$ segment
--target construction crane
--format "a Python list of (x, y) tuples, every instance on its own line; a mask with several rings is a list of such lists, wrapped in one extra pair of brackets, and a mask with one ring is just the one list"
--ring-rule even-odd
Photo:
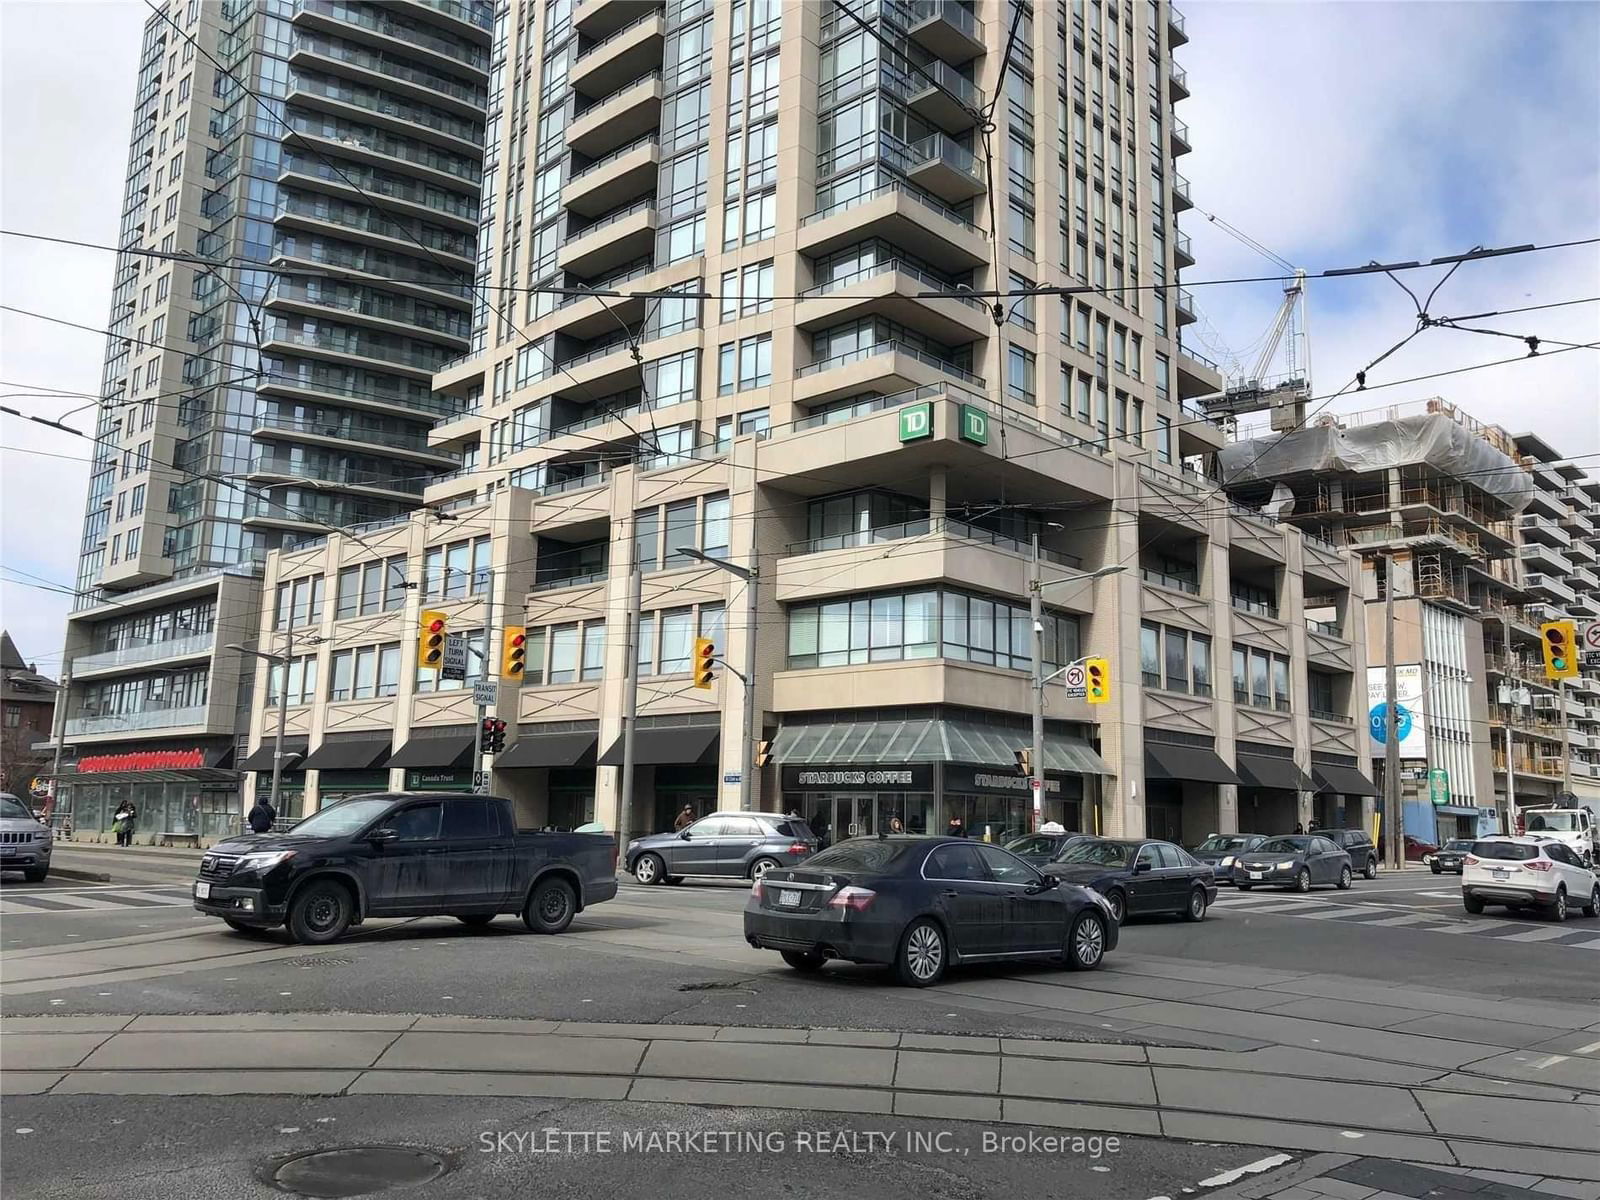
[[(1271, 429), (1281, 432), (1296, 429), (1303, 423), (1310, 394), (1310, 355), (1306, 301), (1306, 271), (1293, 267), (1293, 276), (1283, 286), (1283, 299), (1254, 368), (1247, 377), (1230, 382), (1222, 394), (1198, 401), (1208, 415), (1234, 417), (1264, 411), (1270, 412)], [(1269, 377), (1267, 373), (1281, 343), (1285, 351), (1285, 373)]]

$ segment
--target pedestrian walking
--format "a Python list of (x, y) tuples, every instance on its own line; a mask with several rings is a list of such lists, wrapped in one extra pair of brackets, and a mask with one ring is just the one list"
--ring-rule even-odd
[(131, 840), (136, 827), (137, 817), (137, 807), (130, 801), (123, 801), (115, 811), (112, 829), (117, 834), (117, 846), (131, 846)]
[(889, 832), (895, 834), (899, 834), (904, 832), (904, 827), (900, 817), (897, 815), (891, 817), (889, 824)]
[(958, 816), (952, 816), (947, 825), (947, 836), (954, 837), (967, 837), (963, 820)]
[(278, 814), (268, 799), (258, 798), (254, 806), (249, 812), (247, 820), (252, 831), (258, 834), (265, 834), (270, 832)]
[(1302, 825), (1298, 821), (1295, 825), (1293, 832), (1297, 835), (1303, 834), (1305, 831)]
[(692, 808), (688, 805), (685, 805), (676, 817), (674, 824), (674, 832), (681, 831), (694, 822), (695, 818)]

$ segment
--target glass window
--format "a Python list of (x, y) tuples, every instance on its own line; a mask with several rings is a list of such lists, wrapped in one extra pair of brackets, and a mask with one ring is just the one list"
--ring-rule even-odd
[(1211, 669), (1210, 661), (1211, 643), (1209, 637), (1193, 633), (1189, 638), (1193, 686), (1193, 693), (1198, 696), (1210, 696), (1212, 692)]
[(545, 657), (547, 634), (545, 628), (529, 629), (527, 636), (525, 666), (523, 678), (524, 685), (542, 685), (545, 681)]
[(400, 668), (400, 646), (397, 642), (378, 646), (378, 662), (377, 695), (381, 697), (393, 696), (397, 694)]
[(360, 699), (371, 698), (375, 695), (377, 676), (377, 648), (373, 646), (357, 648), (356, 654), (353, 698)]
[(987, 870), (974, 845), (947, 844), (938, 848), (929, 858), (924, 869), (925, 878), (934, 879), (977, 881), (989, 881)]
[(1247, 652), (1244, 648), (1235, 646), (1232, 651), (1232, 673), (1234, 700), (1238, 703), (1247, 703), (1249, 699), (1249, 686), (1247, 660)]
[(725, 648), (724, 641), (726, 630), (726, 613), (725, 606), (721, 604), (703, 604), (698, 609), (698, 637), (711, 639), (720, 654)]
[(579, 646), (578, 638), (579, 626), (575, 623), (552, 627), (550, 631), (551, 651), (549, 682), (554, 683), (574, 682), (577, 678)]
[(693, 634), (693, 610), (689, 608), (666, 610), (661, 613), (661, 641), (659, 670), (661, 674), (683, 673), (690, 670)]
[(659, 562), (660, 511), (656, 507), (637, 511), (635, 515), (634, 536), (635, 557), (642, 571), (648, 571), (656, 568)]
[(585, 680), (596, 680), (602, 677), (604, 669), (605, 633), (606, 626), (603, 621), (586, 622), (583, 629), (582, 659), (581, 678)]
[(360, 566), (344, 567), (339, 571), (336, 604), (336, 618), (344, 618), (357, 615), (359, 611)]
[(354, 652), (350, 650), (342, 650), (334, 653), (332, 657), (332, 676), (330, 681), (329, 700), (342, 700), (350, 698), (353, 680), (353, 662)]
[(1162, 662), (1160, 645), (1161, 635), (1161, 626), (1149, 623), (1141, 623), (1141, 649), (1140, 656), (1142, 685), (1149, 687), (1160, 687)]
[(386, 822), (387, 827), (397, 831), (400, 841), (420, 841), (436, 839), (440, 834), (443, 806), (437, 802), (413, 805), (401, 810)]
[(665, 567), (670, 567), (687, 564), (693, 561), (686, 555), (678, 553), (679, 549), (695, 546), (695, 524), (698, 513), (698, 500), (688, 500), (666, 506), (665, 535)]
[(1168, 690), (1187, 691), (1189, 686), (1188, 653), (1187, 637), (1183, 631), (1167, 627), (1164, 631), (1165, 649), (1166, 681), (1165, 685)]
[(1250, 650), (1251, 687), (1252, 703), (1259, 707), (1271, 707), (1271, 699), (1269, 691), (1270, 657), (1267, 653), (1259, 650)]
[(726, 558), (729, 553), (731, 499), (725, 493), (705, 497), (701, 529), (700, 549), (711, 557)]
[(1273, 704), (1276, 710), (1286, 712), (1290, 710), (1290, 679), (1288, 658), (1276, 655), (1272, 655)]

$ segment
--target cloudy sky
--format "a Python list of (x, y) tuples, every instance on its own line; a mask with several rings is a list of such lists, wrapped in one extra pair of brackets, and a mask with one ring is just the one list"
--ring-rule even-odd
[[(1191, 41), (1177, 52), (1194, 96), (1178, 105), (1195, 149), (1179, 163), (1197, 207), (1182, 218), (1199, 260), (1184, 282), (1271, 272), (1267, 261), (1206, 219), (1213, 214), (1294, 264), (1315, 270), (1379, 261), (1424, 260), (1481, 246), (1541, 244), (1600, 235), (1600, 5), (1573, 3), (1191, 3), (1182, 4)], [(110, 244), (115, 237), (139, 32), (147, 9), (138, 3), (0, 1), (0, 227)], [(59, 666), (67, 597), (23, 583), (71, 586), (83, 504), (87, 442), (8, 417), (0, 418), (1, 618), (27, 656), (51, 673)], [(1482, 420), (1541, 432), (1562, 451), (1600, 469), (1600, 351), (1577, 351), (1339, 398), (1328, 411), (1355, 411), (1443, 396)], [(1316, 394), (1331, 393), (1416, 326), (1415, 309), (1402, 291), (1382, 276), (1314, 282), (1310, 292), (1310, 345)], [(1431, 315), (1458, 316), (1600, 296), (1600, 247), (1588, 246), (1468, 265), (1438, 293)], [(11, 408), (56, 417), (82, 402), (39, 395), (49, 389), (93, 392), (98, 385), (103, 338), (0, 312), (0, 386)], [(113, 258), (102, 252), (31, 244), (0, 237), (2, 303), (104, 328)], [(1249, 367), (1280, 300), (1278, 286), (1266, 283), (1194, 289), (1202, 320), (1188, 338), (1212, 358)], [(1525, 348), (1510, 339), (1432, 328), (1369, 374), (1373, 385), (1515, 356)], [(1554, 341), (1600, 341), (1600, 303), (1470, 322)], [(1418, 271), (1403, 277), (1422, 296), (1442, 271)]]

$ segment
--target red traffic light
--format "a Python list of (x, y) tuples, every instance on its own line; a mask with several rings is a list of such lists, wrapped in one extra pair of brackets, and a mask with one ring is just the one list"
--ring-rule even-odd
[(510, 645), (514, 648), (519, 648), (523, 646), (527, 640), (525, 634), (519, 633), (513, 636), (510, 640)]
[(435, 619), (428, 624), (427, 629), (429, 633), (437, 634), (445, 628), (445, 621), (441, 619)]

